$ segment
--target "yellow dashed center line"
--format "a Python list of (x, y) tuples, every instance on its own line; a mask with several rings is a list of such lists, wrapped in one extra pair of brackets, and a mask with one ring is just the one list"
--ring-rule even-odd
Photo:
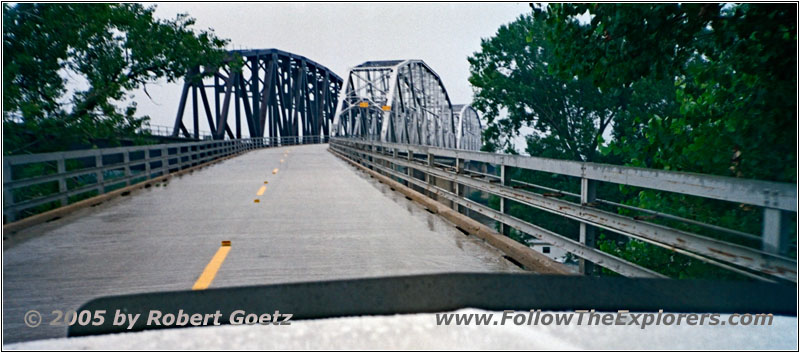
[(207, 265), (202, 273), (193, 286), (191, 290), (203, 290), (208, 288), (214, 279), (218, 270), (221, 266), (225, 259), (231, 248), (230, 246), (221, 246), (211, 260)]
[(272, 173), (275, 174), (277, 174), (279, 170), (278, 168), (275, 168)]
[(262, 196), (266, 190), (266, 186), (261, 186), (257, 192), (257, 196)]

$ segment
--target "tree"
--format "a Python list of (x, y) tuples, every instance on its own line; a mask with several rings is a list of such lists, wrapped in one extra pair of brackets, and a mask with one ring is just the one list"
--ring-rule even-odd
[[(675, 82), (674, 97), (680, 110), (666, 115), (645, 111), (620, 131), (614, 153), (623, 154), (631, 165), (780, 181), (796, 181), (796, 55), (797, 41), (796, 6), (789, 4), (556, 4), (534, 7), (535, 19), (546, 22), (544, 36), (553, 44), (555, 59), (550, 71), (563, 77), (579, 77), (589, 79), (598, 86), (620, 97), (621, 107), (625, 111), (634, 86), (645, 80)], [(581, 15), (590, 17), (590, 21), (580, 21)]]
[[(489, 123), (483, 137), (490, 150), (511, 150), (510, 141), (523, 125), (530, 126), (536, 130), (536, 134), (527, 137), (529, 146), (538, 154), (550, 157), (589, 161), (595, 160), (598, 144), (616, 112), (608, 107), (612, 105), (600, 89), (594, 86), (591, 81), (569, 78), (565, 79), (549, 74), (549, 67), (553, 62), (552, 45), (541, 36), (541, 24), (529, 15), (523, 15), (511, 24), (502, 26), (494, 37), (482, 40), (481, 50), (469, 58), (471, 75), (469, 81), (475, 89), (474, 107), (482, 112)], [(507, 109), (507, 116), (501, 118), (500, 112)]]
[(184, 14), (172, 20), (156, 19), (153, 14), (156, 7), (145, 7), (140, 4), (45, 4), (23, 3), (3, 6), (3, 98), (4, 146), (6, 154), (60, 150), (74, 144), (86, 144), (97, 138), (115, 140), (118, 136), (131, 135), (150, 118), (136, 116), (136, 103), (119, 108), (130, 91), (146, 85), (160, 79), (173, 82), (197, 66), (216, 66), (225, 59), (224, 47), (227, 41), (218, 38), (210, 31), (195, 32), (192, 28), (195, 20)]
[[(624, 112), (614, 123), (614, 137), (610, 144), (602, 149), (604, 156), (628, 165), (757, 179), (796, 182), (796, 54), (797, 44), (796, 4), (557, 4), (534, 7), (535, 18), (546, 23), (544, 36), (553, 44), (556, 64), (551, 66), (551, 72), (562, 77), (577, 77), (591, 80), (596, 86), (617, 96)], [(756, 208), (707, 200), (700, 200), (635, 188), (622, 188), (626, 204), (673, 214), (755, 234), (760, 233), (761, 216)], [(672, 276), (693, 277), (719, 274), (695, 260), (674, 260), (667, 266), (663, 265), (669, 251), (635, 241), (620, 243), (612, 239), (600, 243), (601, 248), (635, 262), (646, 264)], [(637, 92), (636, 86), (647, 87), (654, 82), (675, 85), (665, 105), (652, 100), (660, 109), (651, 108), (637, 111), (626, 105)], [(702, 233), (701, 228), (677, 225), (688, 230)], [(726, 238), (723, 234), (713, 233), (707, 236)]]
[[(473, 69), (470, 81), (475, 87), (475, 105), (485, 112), (489, 124), (484, 136), (487, 150), (508, 149), (508, 142), (526, 123), (536, 131), (528, 139), (527, 153), (538, 156), (596, 161), (608, 163), (747, 178), (796, 182), (796, 6), (783, 4), (552, 4), (534, 6), (532, 18), (522, 18), (500, 29), (495, 37), (482, 42), (482, 51), (469, 59)], [(602, 185), (598, 188), (598, 197), (641, 208), (667, 213), (754, 234), (760, 233), (761, 215), (758, 208), (659, 192), (640, 188)], [(732, 277), (730, 272), (653, 245), (602, 231), (598, 248), (673, 277)], [(568, 132), (591, 130), (591, 125), (570, 124), (571, 114), (579, 111), (603, 112), (582, 117), (595, 122), (598, 116), (608, 116), (611, 134), (598, 134), (596, 142), (581, 138), (585, 133), (562, 134), (552, 122), (566, 122)], [(512, 204), (509, 211), (517, 217), (574, 238), (575, 225), (559, 224), (556, 216), (543, 214)], [(511, 178), (576, 193), (576, 183), (544, 173), (514, 172)], [(645, 216), (648, 222), (663, 224), (711, 237), (757, 247), (759, 243), (693, 225)], [(636, 217), (643, 215), (625, 208), (617, 208), (620, 213)], [(539, 97), (549, 98), (546, 104), (532, 104)], [(567, 144), (567, 140), (580, 148), (577, 154)], [(558, 105), (556, 97), (565, 97), (566, 105)]]

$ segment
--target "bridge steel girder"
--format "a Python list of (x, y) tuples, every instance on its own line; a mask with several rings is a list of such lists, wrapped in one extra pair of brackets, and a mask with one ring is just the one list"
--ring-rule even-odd
[[(186, 77), (191, 77), (201, 73), (204, 79), (195, 81), (185, 80), (172, 133), (173, 137), (183, 136), (198, 139), (200, 128), (200, 115), (204, 115), (214, 140), (243, 138), (241, 119), (245, 119), (248, 137), (278, 137), (330, 136), (338, 95), (342, 85), (342, 79), (328, 68), (304, 57), (276, 49), (228, 51), (228, 60), (220, 67), (195, 68)], [(193, 133), (189, 131), (183, 120), (188, 103), (192, 114)], [(234, 119), (234, 130), (228, 123), (230, 114)], [(208, 98), (213, 94), (213, 102)]]
[[(390, 61), (369, 61), (352, 68), (347, 75), (343, 92), (339, 97), (334, 120), (334, 136), (357, 137), (385, 142), (426, 145), (448, 148), (466, 148), (476, 150), (480, 148), (480, 123), (470, 119), (478, 119), (477, 113), (471, 107), (467, 117), (467, 127), (463, 128), (458, 114), (463, 112), (454, 110), (469, 106), (454, 106), (439, 76), (426, 64), (420, 60), (394, 60)], [(461, 133), (469, 134), (466, 139), (470, 143), (458, 144), (462, 137)], [(478, 137), (477, 144), (474, 140), (476, 132)]]

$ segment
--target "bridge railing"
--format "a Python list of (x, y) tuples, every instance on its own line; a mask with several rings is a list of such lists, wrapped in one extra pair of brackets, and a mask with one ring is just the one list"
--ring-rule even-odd
[[(149, 126), (144, 126), (138, 131), (141, 133), (148, 133), (153, 136), (171, 137), (174, 131), (174, 127), (161, 125), (147, 125)], [(204, 130), (198, 130), (198, 140), (212, 140), (213, 137), (210, 131)], [(189, 131), (190, 136), (194, 136), (194, 131)], [(181, 138), (184, 137), (182, 134), (177, 137)]]
[(306, 136), (300, 137), (253, 138), (236, 140), (220, 140), (96, 149), (9, 156), (3, 156), (3, 208), (4, 224), (55, 208), (64, 206), (94, 196), (165, 175), (224, 157), (255, 149), (287, 145), (327, 143), (327, 136)]
[[(463, 213), (467, 209), (500, 222), (503, 233), (509, 234), (511, 227), (581, 258), (582, 270), (595, 264), (625, 276), (644, 277), (665, 277), (664, 275), (596, 248), (593, 238), (597, 229), (643, 241), (749, 277), (768, 281), (781, 280), (797, 282), (796, 259), (787, 255), (791, 247), (789, 216), (796, 216), (797, 206), (796, 185), (792, 184), (602, 164), (503, 154), (447, 149), (429, 146), (399, 144), (348, 138), (332, 138), (330, 146), (333, 151), (384, 175), (392, 177), (442, 201), (451, 202), (451, 207)], [(601, 182), (717, 200), (763, 208), (763, 233), (756, 235), (659, 212), (646, 210), (596, 198), (597, 185)], [(580, 232), (578, 237), (564, 235), (510, 215), (508, 211), (511, 202), (579, 222)], [(580, 193), (573, 193), (512, 179), (512, 172), (519, 169), (572, 177), (580, 180)], [(747, 239), (759, 246), (747, 246), (719, 237), (712, 237), (647, 221), (657, 217), (703, 227), (710, 231)], [(466, 189), (487, 193), (500, 198), (499, 210), (467, 198), (465, 194)], [(608, 210), (600, 205), (629, 208), (646, 213), (649, 217), (632, 217)], [(482, 171), (466, 167), (475, 164), (484, 166)], [(487, 165), (496, 172), (488, 172)]]

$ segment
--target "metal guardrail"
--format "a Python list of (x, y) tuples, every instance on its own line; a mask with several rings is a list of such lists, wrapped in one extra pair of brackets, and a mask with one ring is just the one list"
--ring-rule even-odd
[[(787, 213), (797, 213), (796, 185), (791, 184), (611, 165), (459, 150), (427, 146), (398, 144), (347, 138), (332, 138), (330, 146), (333, 151), (385, 175), (397, 178), (425, 190), (439, 198), (491, 218), (501, 223), (504, 233), (508, 234), (510, 227), (531, 235), (575, 255), (580, 258), (626, 276), (643, 277), (665, 277), (661, 274), (597, 249), (593, 245), (594, 231), (599, 228), (640, 240), (758, 279), (771, 281), (777, 278), (797, 283), (797, 260), (784, 256), (789, 248)], [(597, 182), (606, 182), (764, 207), (763, 235), (759, 236), (742, 233), (750, 237), (762, 239), (762, 248), (758, 249), (652, 223), (597, 208), (595, 193)], [(579, 203), (567, 201), (547, 193), (536, 193), (515, 187), (508, 168), (517, 168), (581, 178), (581, 193), (572, 195), (580, 199)], [(507, 214), (509, 200), (580, 222), (580, 239), (576, 240), (527, 222)], [(467, 199), (464, 195), (464, 187), (493, 194), (501, 198), (500, 211)], [(500, 177), (464, 169), (467, 162), (494, 165), (500, 170)], [(425, 174), (424, 181), (414, 176), (413, 170)], [(712, 229), (723, 229), (714, 225), (705, 225)], [(442, 165), (441, 161), (448, 161), (450, 165)]]
[[(326, 143), (328, 136), (306, 136), (305, 137), (261, 138), (254, 138), (235, 140), (218, 140), (182, 143), (149, 145), (8, 156), (3, 156), (3, 207), (4, 223), (13, 221), (35, 214), (26, 211), (42, 205), (58, 202), (58, 208), (79, 201), (69, 199), (94, 192), (99, 195), (118, 188), (134, 184), (217, 159), (249, 150), (287, 145)], [(38, 173), (15, 179), (14, 174), (22, 174), (26, 167), (36, 169)], [(33, 194), (23, 198), (19, 197), (26, 190)], [(48, 189), (58, 189), (53, 192), (43, 192)]]
[[(153, 136), (169, 137), (173, 136), (174, 127), (167, 126), (161, 125), (149, 125), (141, 128), (139, 133), (148, 133)], [(198, 133), (198, 139), (203, 140), (212, 140), (213, 138), (210, 131), (204, 130), (199, 130)], [(193, 131), (189, 131), (190, 136), (194, 136)], [(178, 138), (183, 137), (183, 135), (179, 135)]]

